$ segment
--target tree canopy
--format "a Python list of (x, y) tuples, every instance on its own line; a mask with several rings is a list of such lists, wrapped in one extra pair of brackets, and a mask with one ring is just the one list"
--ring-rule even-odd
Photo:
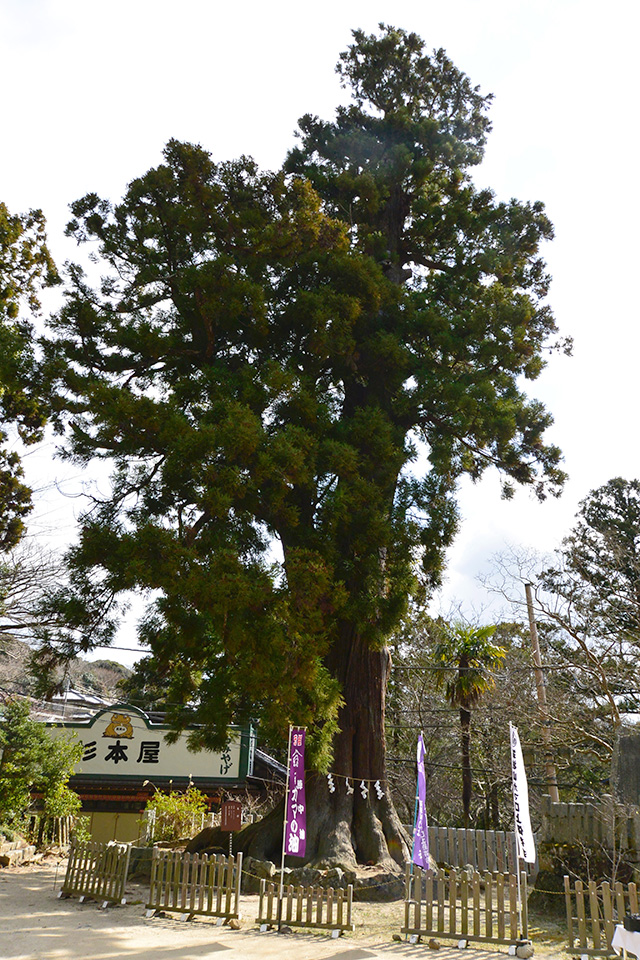
[(31, 319), (40, 309), (40, 294), (42, 287), (57, 283), (59, 278), (46, 244), (44, 218), (41, 211), (33, 210), (24, 215), (11, 214), (4, 203), (0, 202), (0, 416), (2, 420), (0, 431), (0, 551), (7, 551), (17, 544), (24, 530), (24, 519), (31, 509), (31, 492), (23, 481), (23, 471), (18, 453), (5, 446), (8, 439), (6, 427), (13, 425), (24, 443), (32, 443), (40, 439), (45, 417), (45, 411), (35, 378), (34, 335)]
[(364, 745), (338, 760), (355, 776), (370, 761), (372, 776), (384, 776), (384, 693), (388, 668), (385, 642), (413, 591), (439, 583), (445, 550), (457, 528), (456, 483), (464, 473), (477, 479), (489, 465), (500, 469), (506, 481), (532, 485), (540, 497), (561, 487), (560, 451), (543, 439), (552, 417), (522, 387), (540, 373), (557, 331), (545, 298), (548, 282), (539, 247), (553, 232), (541, 203), (501, 202), (473, 185), (471, 170), (483, 157), (489, 102), (440, 50), (429, 55), (417, 35), (383, 26), (377, 36), (357, 32), (337, 68), (354, 101), (329, 122), (308, 115), (300, 121), (300, 143), (277, 173), (261, 173), (249, 158), (219, 165), (199, 146), (170, 141), (162, 164), (133, 181), (119, 204), (90, 194), (73, 204), (69, 235), (93, 246), (104, 277), (94, 286), (77, 266), (70, 271), (65, 308), (54, 318), (46, 347), (49, 378), (68, 455), (81, 463), (100, 457), (114, 464), (111, 492), (93, 502), (82, 519), (79, 541), (69, 555), (74, 589), (57, 599), (70, 627), (61, 644), (51, 635), (44, 651), (84, 648), (112, 637), (111, 615), (119, 594), (134, 588), (153, 595), (139, 635), (153, 650), (154, 670), (167, 677), (172, 723), (200, 722), (199, 738), (219, 743), (229, 721), (258, 715), (268, 731), (282, 731), (290, 721), (310, 727), (316, 766), (323, 767), (339, 738)]
[(623, 711), (637, 712), (638, 706), (637, 672), (640, 652), (640, 482), (617, 477), (590, 492), (580, 505), (573, 529), (564, 540), (558, 553), (558, 563), (542, 571), (538, 595), (542, 617), (551, 623), (557, 633), (555, 645), (563, 650), (567, 662), (573, 666), (573, 682), (585, 716), (580, 728), (597, 752), (609, 759)]
[(492, 688), (495, 682), (491, 672), (502, 665), (507, 651), (491, 639), (496, 630), (494, 626), (472, 626), (457, 622), (444, 630), (434, 652), (435, 689), (443, 689), (448, 702), (459, 709), (461, 728), (462, 789), (463, 812), (465, 828), (470, 825), (472, 786), (472, 774), (470, 754), (470, 742), (471, 710), (478, 702), (486, 691)]
[(68, 788), (67, 784), (76, 764), (82, 756), (83, 748), (80, 741), (64, 738), (51, 739), (42, 723), (32, 719), (27, 701), (9, 697), (0, 708), (0, 826), (21, 828), (23, 818), (32, 803), (31, 790), (37, 790), (42, 793), (46, 812), (50, 815), (64, 815), (77, 812), (80, 806), (79, 798)]

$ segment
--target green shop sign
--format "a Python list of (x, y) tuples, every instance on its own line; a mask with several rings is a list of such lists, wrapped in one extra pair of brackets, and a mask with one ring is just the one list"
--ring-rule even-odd
[(221, 752), (207, 750), (193, 751), (187, 748), (188, 731), (181, 733), (176, 742), (168, 743), (165, 738), (170, 729), (165, 724), (151, 722), (147, 715), (137, 708), (120, 703), (98, 711), (90, 720), (50, 723), (46, 724), (48, 734), (53, 738), (74, 735), (83, 743), (83, 757), (74, 770), (77, 776), (89, 776), (138, 779), (190, 779), (194, 781), (240, 781), (252, 774), (255, 745), (255, 732), (253, 726), (229, 728), (228, 742)]

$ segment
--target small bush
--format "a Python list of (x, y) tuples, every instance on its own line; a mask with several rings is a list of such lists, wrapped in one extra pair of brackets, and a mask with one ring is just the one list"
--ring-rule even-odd
[(154, 841), (172, 841), (186, 838), (190, 838), (202, 828), (203, 819), (208, 807), (207, 797), (191, 785), (184, 794), (173, 791), (167, 794), (157, 791), (147, 803), (145, 809), (147, 813), (155, 814), (153, 826), (151, 832)]
[(71, 816), (75, 816), (79, 813), (82, 804), (80, 797), (63, 782), (59, 782), (45, 797), (44, 804), (44, 810), (47, 817), (52, 818)]
[(77, 816), (74, 820), (72, 831), (72, 839), (79, 844), (84, 844), (91, 841), (91, 834), (89, 829), (90, 823), (90, 816)]

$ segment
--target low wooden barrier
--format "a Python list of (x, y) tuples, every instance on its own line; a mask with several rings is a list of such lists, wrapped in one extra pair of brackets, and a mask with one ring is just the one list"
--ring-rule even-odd
[(60, 846), (69, 846), (75, 818), (71, 816), (59, 817), (49, 817), (42, 813), (31, 814), (29, 821), (28, 835), (32, 840), (39, 847), (46, 843), (56, 844)]
[(239, 902), (242, 865), (242, 853), (234, 857), (188, 854), (155, 848), (152, 858), (149, 901), (146, 906), (147, 916), (151, 916), (157, 911), (175, 912), (187, 915), (202, 915), (229, 919), (239, 917)]
[(124, 892), (128, 873), (131, 844), (99, 843), (91, 841), (87, 843), (72, 843), (64, 882), (58, 897), (67, 897), (79, 895), (82, 901), (86, 899), (102, 900), (106, 904), (112, 902), (125, 903)]
[(447, 864), (452, 867), (474, 866), (479, 872), (506, 873), (515, 873), (518, 865), (515, 832), (429, 826), (429, 846), (430, 854), (437, 863)]
[(638, 914), (638, 896), (636, 883), (625, 885), (617, 881), (613, 885), (605, 881), (599, 884), (594, 881), (584, 882), (576, 880), (572, 888), (570, 877), (564, 876), (564, 883), (569, 945), (570, 950), (577, 949), (583, 954), (595, 956), (607, 956), (615, 953), (611, 945), (616, 923), (621, 923), (627, 913)]
[(521, 937), (527, 938), (527, 888), (526, 871), (521, 871), (522, 929), (519, 930), (517, 875), (485, 872), (485, 873), (438, 869), (425, 870), (409, 864), (406, 869), (405, 922), (401, 933), (413, 935), (504, 944), (512, 944)]
[(261, 925), (273, 925), (280, 922), (292, 927), (302, 927), (335, 931), (339, 933), (356, 929), (352, 923), (353, 885), (348, 885), (347, 889), (297, 886), (289, 885), (284, 888), (281, 909), (278, 909), (279, 897), (279, 885), (273, 882), (267, 883), (264, 879), (260, 881), (259, 902), (259, 914), (255, 921)]

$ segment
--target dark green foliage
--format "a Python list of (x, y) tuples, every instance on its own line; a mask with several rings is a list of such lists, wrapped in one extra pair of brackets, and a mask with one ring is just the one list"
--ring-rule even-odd
[[(35, 383), (32, 324), (21, 315), (21, 308), (25, 307), (31, 315), (38, 312), (40, 287), (58, 282), (58, 276), (46, 246), (44, 217), (40, 211), (31, 211), (23, 216), (10, 214), (5, 204), (0, 202), (0, 418), (0, 443), (5, 443), (8, 438), (4, 425), (14, 424), (23, 443), (32, 443), (40, 438), (45, 412)], [(18, 453), (0, 448), (0, 551), (7, 551), (16, 545), (24, 530), (24, 519), (31, 509), (31, 491), (23, 482), (23, 473)]]
[(494, 686), (493, 671), (503, 664), (506, 650), (491, 640), (495, 630), (494, 626), (473, 627), (462, 623), (457, 623), (443, 629), (434, 652), (435, 687), (442, 689), (449, 704), (459, 709), (461, 732), (462, 793), (464, 826), (469, 828), (473, 777), (471, 767), (470, 745), (471, 735), (471, 712), (486, 691)]
[(119, 681), (120, 700), (124, 703), (132, 704), (139, 707), (146, 712), (153, 710), (166, 710), (170, 684), (170, 670), (162, 664), (156, 662), (153, 657), (142, 657), (135, 665), (130, 675)]
[(38, 438), (44, 422), (43, 411), (33, 387), (34, 356), (32, 347), (34, 337), (32, 325), (21, 315), (25, 308), (32, 316), (40, 311), (40, 292), (42, 288), (59, 283), (59, 277), (46, 245), (45, 222), (41, 211), (33, 210), (23, 216), (10, 214), (5, 204), (0, 202), (0, 383), (2, 387), (0, 402), (4, 421), (16, 422), (21, 437), (26, 443)]
[(78, 741), (73, 741), (60, 738), (53, 740), (49, 737), (43, 723), (31, 719), (28, 702), (11, 698), (2, 705), (0, 712), (0, 822), (18, 825), (31, 804), (31, 791), (36, 790), (43, 795), (46, 812), (51, 816), (63, 816), (78, 810), (79, 804), (77, 797), (66, 787), (75, 763), (81, 759), (83, 745)]
[[(440, 50), (428, 57), (418, 36), (386, 27), (379, 38), (355, 32), (356, 42), (342, 57), (338, 69), (346, 86), (353, 85), (355, 106), (339, 108), (333, 124), (308, 115), (300, 121), (302, 146), (291, 153), (285, 168), (306, 175), (334, 215), (349, 224), (353, 246), (372, 257), (392, 281), (407, 286), (402, 321), (383, 331), (371, 329), (376, 347), (382, 341), (405, 360), (406, 379), (396, 401), (408, 433), (426, 442), (432, 466), (441, 475), (457, 476), (464, 471), (477, 478), (488, 464), (496, 464), (515, 481), (535, 484), (539, 495), (544, 496), (545, 480), (556, 493), (564, 475), (558, 470), (559, 450), (543, 445), (542, 434), (552, 419), (539, 403), (527, 401), (517, 386), (517, 377), (535, 378), (543, 367), (542, 352), (557, 329), (549, 309), (541, 303), (550, 282), (538, 249), (553, 233), (542, 204), (498, 203), (490, 190), (477, 191), (466, 168), (480, 161), (489, 124), (486, 114), (488, 103)], [(367, 365), (369, 351), (360, 350), (359, 365)]]
[(354, 106), (339, 109), (335, 124), (303, 117), (300, 144), (280, 174), (261, 174), (249, 159), (218, 165), (199, 147), (171, 141), (160, 166), (132, 182), (122, 202), (114, 206), (92, 194), (75, 203), (69, 233), (81, 243), (95, 243), (104, 278), (94, 290), (79, 268), (72, 268), (65, 307), (53, 322), (46, 362), (69, 455), (81, 464), (99, 456), (114, 463), (112, 493), (87, 511), (70, 561), (73, 589), (58, 597), (57, 608), (70, 626), (66, 638), (45, 637), (44, 659), (111, 639), (116, 598), (129, 588), (155, 591), (141, 630), (166, 693), (172, 724), (202, 723), (195, 740), (223, 741), (228, 721), (259, 717), (268, 733), (283, 733), (289, 721), (310, 726), (315, 763), (326, 764), (338, 723), (341, 688), (331, 664), (345, 644), (378, 651), (404, 611), (409, 593), (437, 585), (457, 521), (455, 494), (457, 478), (496, 466), (510, 479), (556, 492), (563, 480), (557, 449), (542, 442), (550, 416), (520, 391), (521, 378), (537, 377), (556, 325), (542, 299), (548, 284), (538, 247), (552, 232), (541, 204), (497, 203), (490, 192), (474, 189), (467, 168), (483, 156), (487, 103), (441, 52), (425, 57), (420, 39), (386, 27), (379, 38), (357, 33), (338, 70), (354, 92)]

